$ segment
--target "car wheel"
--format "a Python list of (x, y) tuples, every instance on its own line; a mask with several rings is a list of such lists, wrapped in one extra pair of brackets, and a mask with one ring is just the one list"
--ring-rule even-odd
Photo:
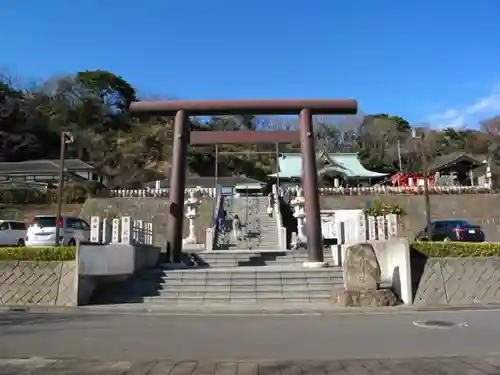
[(24, 239), (19, 239), (17, 243), (17, 246), (22, 247), (26, 246), (25, 245), (25, 243)]
[(76, 240), (72, 238), (68, 243), (68, 246), (76, 246)]

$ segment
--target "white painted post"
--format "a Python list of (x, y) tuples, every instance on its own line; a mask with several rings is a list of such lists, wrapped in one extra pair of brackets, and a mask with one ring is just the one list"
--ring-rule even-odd
[(376, 240), (377, 236), (376, 228), (376, 224), (375, 217), (373, 216), (368, 216), (368, 240)]
[(146, 244), (145, 240), (144, 223), (142, 220), (134, 220), (135, 237), (135, 241), (140, 244)]
[(378, 240), (384, 240), (386, 239), (385, 228), (385, 217), (383, 216), (378, 216), (377, 218), (376, 216), (377, 234)]
[(103, 218), (102, 229), (102, 243), (107, 244), (111, 242), (112, 240), (112, 225), (110, 222), (110, 220), (105, 218), (104, 220)]
[(396, 214), (390, 214), (386, 216), (387, 221), (388, 233), (389, 240), (391, 238), (397, 238), (398, 234), (398, 218)]
[(145, 244), (150, 245), (154, 245), (153, 227), (153, 223), (151, 222), (145, 222), (144, 224), (145, 240)]
[(112, 221), (112, 243), (119, 243), (120, 241), (120, 236), (121, 232), (120, 227), (121, 222), (119, 218), (114, 218)]
[(90, 242), (95, 243), (99, 243), (100, 234), (101, 228), (101, 221), (99, 216), (92, 216), (91, 219)]
[(343, 244), (345, 243), (345, 239), (344, 226), (343, 222), (339, 221), (340, 220), (335, 220), (335, 229), (337, 241), (338, 244)]
[(365, 214), (364, 213), (360, 213), (358, 217), (357, 234), (356, 241), (362, 243), (366, 242), (367, 238), (367, 219)]
[(121, 239), (120, 243), (125, 244), (131, 244), (133, 243), (132, 228), (133, 222), (131, 218), (132, 217), (126, 216), (121, 218)]

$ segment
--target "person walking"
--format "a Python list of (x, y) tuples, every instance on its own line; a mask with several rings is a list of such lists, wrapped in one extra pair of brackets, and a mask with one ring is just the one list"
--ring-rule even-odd
[(235, 215), (233, 216), (232, 225), (234, 239), (236, 242), (241, 240), (241, 229), (242, 225), (238, 215)]
[(273, 216), (273, 210), (275, 202), (274, 194), (271, 191), (268, 196), (268, 203), (267, 212), (270, 218), (271, 217)]

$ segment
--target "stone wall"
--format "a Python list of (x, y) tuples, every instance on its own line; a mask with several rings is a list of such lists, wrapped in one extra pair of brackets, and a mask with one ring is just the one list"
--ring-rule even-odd
[(467, 305), (480, 304), (500, 304), (500, 258), (491, 257), (489, 258), (429, 258), (426, 262), (419, 280), (414, 280), (418, 286), (415, 294), (414, 305), (419, 306)]
[[(477, 225), (481, 225), (485, 233), (487, 241), (500, 241), (500, 194), (460, 194), (456, 195), (431, 195), (431, 216), (433, 220), (442, 219), (466, 219)], [(407, 214), (403, 221), (402, 231), (404, 236), (412, 237), (419, 231), (425, 227), (425, 204), (423, 196), (407, 195), (395, 195), (391, 196), (320, 196), (321, 209), (364, 209), (366, 201), (380, 198), (387, 202), (396, 203), (403, 207)]]
[(0, 263), (0, 305), (20, 305), (65, 306), (76, 306), (78, 302), (77, 281), (77, 266), (75, 261), (67, 262), (42, 262), (20, 261), (6, 261)]
[[(141, 220), (148, 221), (153, 223), (154, 238), (154, 245), (164, 249), (166, 244), (168, 213), (168, 199), (164, 198), (136, 198), (88, 198), (82, 208), (81, 216), (90, 221), (91, 216), (111, 217), (130, 216), (135, 220)], [(197, 220), (197, 233), (200, 243), (203, 243), (205, 238), (205, 229), (211, 226), (211, 219), (213, 207), (213, 200), (210, 198), (204, 198), (200, 208), (200, 216)], [(183, 228), (184, 236), (188, 235), (188, 220), (185, 219)]]

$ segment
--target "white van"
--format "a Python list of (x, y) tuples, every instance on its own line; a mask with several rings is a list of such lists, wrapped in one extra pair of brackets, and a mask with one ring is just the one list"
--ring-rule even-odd
[[(54, 245), (56, 241), (56, 215), (39, 215), (34, 218), (32, 223), (28, 228), (25, 242), (27, 246), (41, 246)], [(76, 241), (88, 241), (90, 238), (90, 225), (84, 220), (77, 217), (69, 217), (63, 216), (61, 218), (59, 236), (59, 243), (62, 245), (67, 245), (71, 246), (76, 245)]]
[(0, 220), (0, 246), (24, 246), (25, 242), (26, 231), (26, 227), (25, 223), (21, 221), (7, 220)]

